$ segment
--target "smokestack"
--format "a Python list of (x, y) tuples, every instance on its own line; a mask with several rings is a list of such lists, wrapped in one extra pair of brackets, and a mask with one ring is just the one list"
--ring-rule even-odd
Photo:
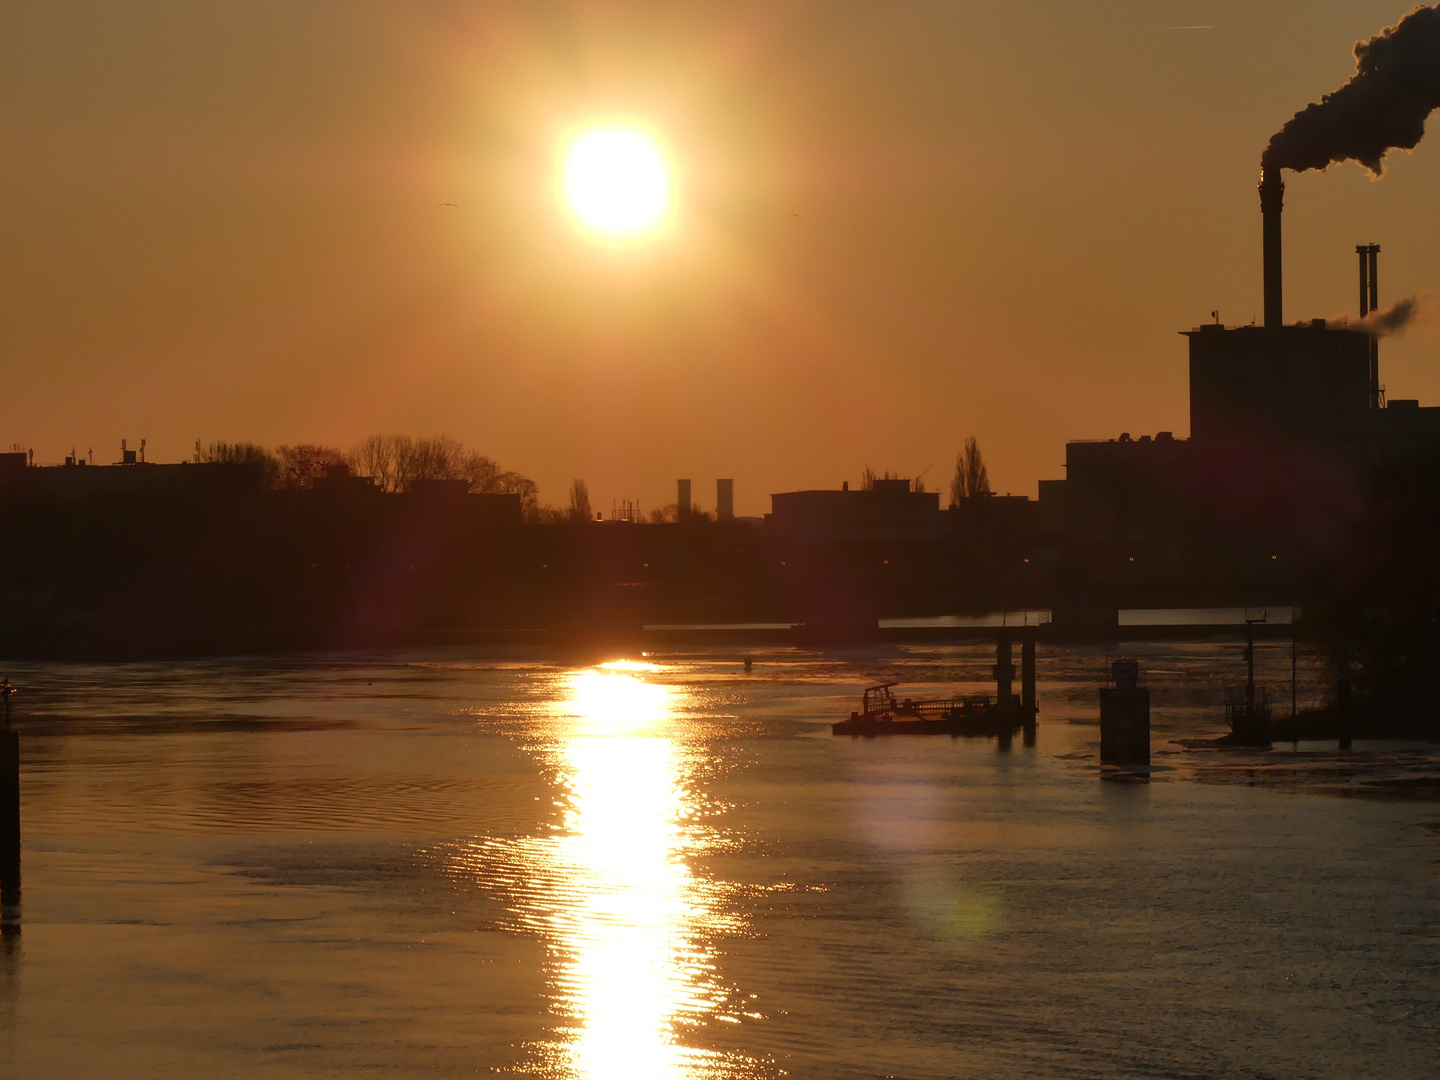
[(1369, 257), (1370, 245), (1360, 245), (1355, 249), (1358, 257), (1359, 281), (1359, 311), (1362, 321), (1371, 308), (1369, 280)]
[(1259, 187), (1263, 224), (1263, 264), (1264, 324), (1266, 328), (1278, 328), (1283, 326), (1282, 237), (1282, 217), (1284, 185), (1279, 168), (1263, 168)]
[(691, 481), (687, 479), (679, 479), (677, 483), (677, 513), (680, 518), (688, 517), (692, 506), (691, 489)]
[(733, 493), (734, 479), (717, 479), (717, 520), (722, 521), (733, 520), (734, 516)]
[[(1378, 310), (1378, 264), (1379, 244), (1358, 245), (1356, 249), (1359, 261), (1360, 312), (1362, 323), (1366, 316)], [(1380, 409), (1380, 394), (1378, 360), (1379, 329), (1373, 333), (1370, 343), (1370, 408)]]
[[(1414, 7), (1399, 23), (1354, 46), (1355, 74), (1341, 87), (1298, 112), (1271, 139), (1262, 155), (1261, 198), (1264, 226), (1265, 326), (1282, 326), (1281, 269), (1281, 214), (1283, 195), (1282, 167), (1301, 172), (1355, 159), (1376, 177), (1383, 175), (1385, 156), (1393, 149), (1412, 150), (1424, 135), (1426, 119), (1440, 104), (1440, 6)], [(1362, 294), (1362, 317), (1376, 307), (1375, 257), (1362, 253), (1362, 274), (1368, 274), (1368, 286)]]
[(1378, 309), (1378, 255), (1380, 251), (1379, 245), (1371, 244), (1369, 248), (1368, 257), (1369, 307), (1371, 311)]

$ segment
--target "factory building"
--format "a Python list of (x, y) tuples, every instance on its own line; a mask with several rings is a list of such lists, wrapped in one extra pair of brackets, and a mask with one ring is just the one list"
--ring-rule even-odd
[(1241, 438), (1329, 440), (1359, 424), (1372, 407), (1370, 358), (1373, 335), (1360, 330), (1331, 328), (1321, 321), (1277, 328), (1250, 326), (1228, 328), (1214, 323), (1189, 331), (1190, 438), (1210, 442)]
[(938, 493), (913, 490), (909, 479), (876, 479), (870, 488), (851, 490), (847, 482), (840, 490), (811, 490), (772, 494), (772, 512), (764, 518), (772, 536), (786, 540), (831, 541), (842, 542), (883, 538), (930, 538), (944, 532)]
[[(1364, 508), (1367, 477), (1375, 466), (1440, 447), (1440, 408), (1421, 408), (1417, 400), (1386, 400), (1379, 381), (1378, 338), (1365, 324), (1329, 325), (1323, 320), (1286, 325), (1283, 321), (1280, 217), (1283, 186), (1276, 175), (1261, 178), (1266, 323), (1259, 326), (1204, 325), (1185, 332), (1189, 347), (1190, 438), (1176, 438), (1170, 433), (1066, 444), (1066, 479), (1040, 482), (1041, 522), (1049, 535), (1094, 542), (1160, 541), (1172, 561), (1180, 551), (1193, 553), (1223, 538), (1275, 560), (1287, 548), (1323, 549), (1341, 542)], [(1360, 246), (1361, 318), (1377, 307), (1377, 245)]]

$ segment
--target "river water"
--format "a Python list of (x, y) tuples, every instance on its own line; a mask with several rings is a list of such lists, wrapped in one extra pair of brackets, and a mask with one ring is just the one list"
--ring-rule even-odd
[[(0, 1074), (9, 1077), (447, 1077), (506, 1074), (581, 1080), (758, 1077), (1433, 1077), (1440, 1054), (1440, 810), (1436, 747), (1358, 744), (1350, 756), (1324, 744), (1245, 752), (1181, 748), (1170, 738), (1219, 734), (1218, 705), (1240, 662), (1232, 642), (1137, 646), (1155, 699), (1156, 767), (1148, 783), (1101, 781), (1094, 719), (1102, 653), (1073, 647), (1041, 650), (1039, 744), (1001, 751), (993, 741), (938, 738), (854, 740), (828, 734), (869, 680), (900, 679), (915, 696), (982, 689), (991, 657), (980, 645), (911, 646), (833, 653), (756, 649), (748, 674), (733, 649), (625, 657), (425, 652), (109, 666), (13, 665), (25, 808), (23, 927), (0, 951)], [(1289, 646), (1261, 657), (1273, 697), (1289, 699)], [(1301, 704), (1323, 693), (1323, 670), (1300, 657)]]

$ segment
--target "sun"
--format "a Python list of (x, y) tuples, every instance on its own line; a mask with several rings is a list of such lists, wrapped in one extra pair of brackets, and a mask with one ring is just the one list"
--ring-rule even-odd
[(650, 136), (634, 128), (618, 127), (593, 128), (571, 140), (564, 155), (563, 189), (570, 207), (581, 221), (598, 232), (616, 237), (636, 236), (656, 229), (665, 220), (671, 201), (669, 168), (659, 146)]

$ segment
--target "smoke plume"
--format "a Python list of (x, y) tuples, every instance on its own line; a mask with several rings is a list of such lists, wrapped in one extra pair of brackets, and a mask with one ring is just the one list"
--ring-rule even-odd
[(1426, 117), (1440, 105), (1440, 5), (1415, 8), (1396, 25), (1355, 46), (1356, 72), (1345, 85), (1297, 113), (1271, 140), (1261, 160), (1266, 169), (1288, 168), (1294, 171), (1325, 168), (1332, 163), (1355, 159), (1378, 177), (1383, 173), (1383, 158), (1390, 149), (1413, 149), (1423, 136)]
[(1358, 319), (1345, 315), (1327, 320), (1328, 324), (1340, 328), (1365, 330), (1382, 337), (1398, 335), (1423, 318), (1428, 319), (1432, 313), (1434, 294), (1428, 291), (1401, 300), (1385, 308), (1377, 309)]

